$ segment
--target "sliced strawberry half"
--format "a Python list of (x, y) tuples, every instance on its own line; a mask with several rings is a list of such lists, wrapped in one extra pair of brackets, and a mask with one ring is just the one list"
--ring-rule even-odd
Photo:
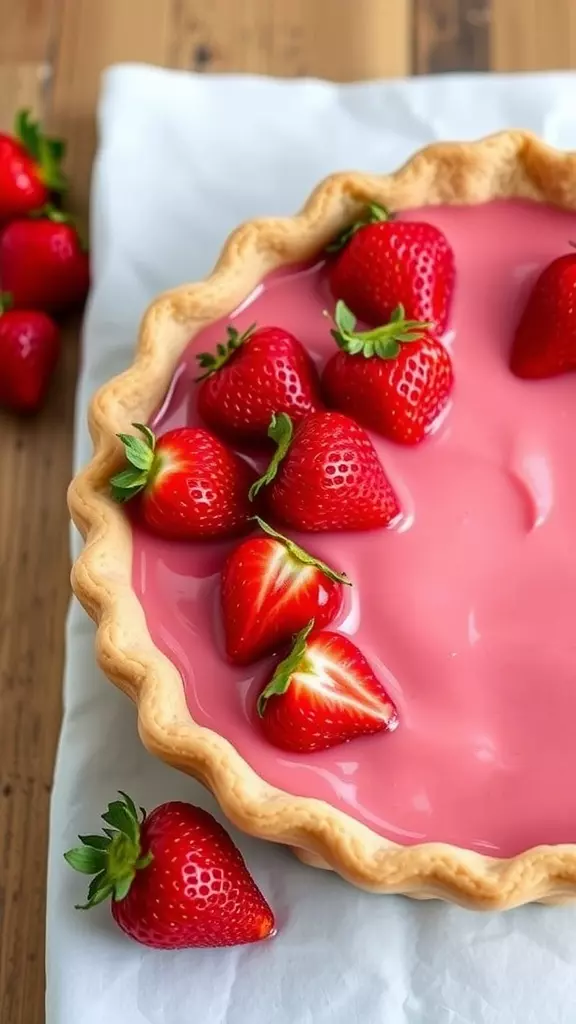
[(343, 585), (351, 585), (348, 579), (255, 516), (264, 535), (252, 537), (240, 544), (230, 555), (223, 569), (221, 579), (221, 598), (227, 655), (235, 664), (248, 664), (286, 643), (313, 618), (319, 627), (328, 625), (334, 618), (342, 605)]
[(362, 653), (348, 637), (332, 631), (316, 630), (312, 620), (296, 637), (292, 651), (277, 667), (271, 679), (260, 695), (257, 706), (263, 729), (269, 741), (279, 748), (295, 752), (308, 752), (325, 749), (362, 736), (395, 729), (399, 721), (395, 705)]

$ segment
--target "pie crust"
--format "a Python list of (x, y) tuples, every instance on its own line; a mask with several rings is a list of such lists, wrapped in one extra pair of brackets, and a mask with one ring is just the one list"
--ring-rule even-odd
[(88, 420), (95, 450), (91, 462), (76, 477), (68, 490), (71, 515), (86, 544), (72, 570), (73, 592), (97, 624), (96, 649), (100, 668), (137, 704), (139, 733), (147, 749), (169, 764), (197, 778), (212, 791), (226, 815), (238, 827), (255, 836), (292, 846), (305, 863), (334, 870), (355, 885), (378, 893), (400, 893), (419, 898), (441, 898), (475, 909), (505, 909), (528, 902), (561, 903), (576, 898), (576, 845), (539, 846), (504, 860), (438, 842), (405, 847), (383, 838), (355, 819), (322, 801), (289, 795), (264, 782), (221, 735), (194, 723), (188, 711), (181, 678), (175, 666), (155, 647), (131, 581), (131, 531), (124, 511), (108, 497), (107, 481), (122, 463), (122, 447), (115, 435), (135, 421), (147, 421), (163, 400), (179, 358), (193, 336), (207, 324), (233, 311), (267, 274), (283, 266), (311, 259), (372, 200), (395, 210), (438, 204), (475, 204), (499, 198), (526, 198), (576, 210), (576, 154), (560, 153), (526, 132), (509, 130), (473, 143), (440, 143), (421, 150), (393, 175), (377, 176), (353, 173), (334, 174), (316, 188), (300, 214), (291, 218), (256, 220), (239, 227), (230, 237), (212, 274), (204, 281), (165, 293), (154, 301), (144, 316), (132, 367), (100, 389), (91, 403)]

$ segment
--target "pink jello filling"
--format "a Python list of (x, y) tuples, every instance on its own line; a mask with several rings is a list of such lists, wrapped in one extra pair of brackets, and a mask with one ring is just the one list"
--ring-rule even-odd
[[(261, 734), (254, 713), (255, 697), (271, 669), (268, 661), (248, 670), (231, 668), (224, 659), (218, 603), (219, 568), (230, 545), (167, 543), (135, 528), (134, 585), (142, 601), (153, 639), (180, 670), (191, 716), (225, 736), (264, 779), (289, 793), (323, 799), (393, 840), (407, 844), (436, 839), (499, 855), (512, 855), (538, 843), (576, 842), (576, 439), (576, 377), (570, 375), (537, 382), (515, 380), (508, 368), (508, 353), (518, 312), (537, 273), (576, 237), (576, 215), (542, 205), (508, 201), (467, 208), (426, 208), (404, 216), (429, 221), (444, 230), (455, 250), (458, 276), (451, 331), (446, 339), (452, 353), (456, 379), (451, 407), (435, 434), (414, 450), (372, 438), (402, 501), (405, 515), (398, 528), (361, 534), (294, 535), (295, 539), (355, 582), (337, 627), (352, 636), (375, 668), (398, 705), (401, 723), (394, 733), (368, 737), (318, 754), (290, 756), (273, 748)], [(308, 271), (282, 273), (267, 281), (232, 319), (241, 330), (253, 322), (284, 326), (302, 340), (320, 364), (334, 350), (323, 308), (333, 309), (321, 265)], [(178, 368), (173, 388), (154, 424), (157, 431), (195, 421), (195, 353), (211, 349), (224, 337), (223, 323), (216, 323), (194, 340)]]

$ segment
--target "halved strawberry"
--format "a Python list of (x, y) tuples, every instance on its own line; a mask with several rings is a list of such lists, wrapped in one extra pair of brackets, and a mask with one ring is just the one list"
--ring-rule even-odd
[(198, 409), (202, 418), (211, 428), (227, 437), (250, 442), (266, 438), (271, 416), (275, 413), (286, 412), (296, 421), (311, 412), (322, 407), (319, 391), (318, 375), (312, 359), (301, 343), (285, 329), (272, 326), (259, 328), (254, 325), (241, 335), (234, 327), (228, 326), (228, 343), (218, 345), (216, 354), (204, 353), (197, 357), (203, 373), (199, 379)]
[(397, 728), (398, 718), (396, 707), (362, 653), (348, 637), (331, 631), (315, 630), (313, 620), (296, 637), (293, 649), (287, 658), (278, 665), (270, 681), (258, 698), (257, 708), (267, 739), (276, 746), (294, 752), (308, 752), (325, 749), (358, 737)]
[(303, 531), (366, 530), (387, 526), (399, 517), (401, 507), (366, 431), (353, 420), (337, 411), (312, 413), (299, 423), (294, 432), (290, 418), (284, 414), (273, 417), (268, 434), (277, 444), (277, 450), (265, 473), (250, 489), (251, 500), (265, 487), (268, 508), (278, 521)]
[(351, 583), (344, 574), (338, 573), (256, 517), (257, 522), (266, 536), (256, 536), (243, 541), (229, 556), (221, 574), (221, 599), (227, 656), (237, 664), (248, 664), (277, 649), (314, 618), (318, 627), (328, 625), (334, 618), (342, 605), (342, 585)]
[(355, 317), (343, 302), (338, 301), (335, 312), (335, 330), (331, 331), (340, 349), (325, 365), (322, 381), (328, 403), (353, 417), (365, 426), (401, 444), (418, 444), (430, 433), (447, 404), (453, 385), (453, 371), (449, 352), (429, 331), (430, 324), (405, 319), (403, 306), (397, 307), (389, 323), (368, 331), (357, 332)]
[(139, 494), (143, 519), (151, 530), (162, 537), (187, 540), (222, 538), (248, 532), (254, 511), (247, 493), (257, 474), (246, 462), (208, 431), (201, 428), (177, 428), (167, 432), (157, 439), (148, 426), (134, 423), (144, 439), (125, 434), (117, 435), (124, 445), (128, 466), (110, 479), (112, 497), (119, 502), (126, 502)]

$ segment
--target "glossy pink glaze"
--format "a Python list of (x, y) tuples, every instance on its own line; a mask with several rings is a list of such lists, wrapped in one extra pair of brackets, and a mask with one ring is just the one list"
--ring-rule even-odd
[[(513, 328), (530, 284), (548, 261), (566, 251), (568, 241), (576, 236), (576, 216), (536, 204), (505, 202), (470, 208), (432, 208), (411, 213), (443, 228), (455, 249), (458, 278), (449, 344), (457, 378), (450, 411), (435, 434), (416, 449), (405, 449), (373, 436), (384, 465), (403, 502), (405, 515), (399, 529), (367, 533), (294, 536), (355, 582), (338, 627), (353, 637), (376, 669), (400, 708), (398, 730), (310, 756), (288, 756), (267, 745), (254, 721), (254, 699), (270, 669), (267, 661), (250, 670), (233, 669), (224, 662), (218, 611), (218, 573), (228, 546), (168, 544), (135, 530), (134, 584), (144, 605), (153, 638), (181, 670), (192, 717), (227, 737), (265, 780), (291, 793), (321, 798), (353, 815), (381, 834), (402, 843), (439, 840), (506, 856), (540, 843), (576, 842), (576, 551), (576, 376), (538, 382), (520, 382), (510, 374), (507, 363)], [(233, 319), (241, 330), (253, 322), (284, 325), (300, 338), (320, 363), (334, 346), (321, 310), (331, 307), (322, 267), (272, 278)], [(223, 324), (216, 324), (195, 340), (178, 371), (173, 389), (155, 422), (156, 430), (194, 421), (194, 355), (224, 337)]]

